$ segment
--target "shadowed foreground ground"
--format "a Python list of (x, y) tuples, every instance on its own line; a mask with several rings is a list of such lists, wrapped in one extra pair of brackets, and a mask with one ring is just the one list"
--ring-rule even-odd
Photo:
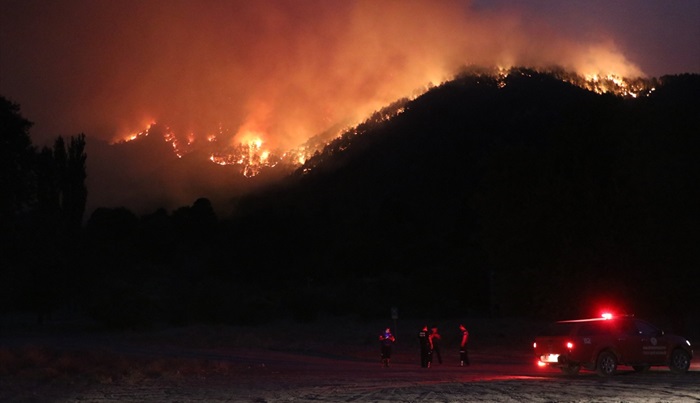
[(676, 375), (661, 367), (640, 375), (623, 366), (617, 376), (607, 380), (587, 371), (575, 377), (565, 377), (557, 371), (537, 369), (531, 355), (528, 331), (523, 331), (525, 324), (519, 321), (472, 320), (472, 366), (465, 368), (458, 367), (453, 320), (440, 324), (444, 339), (443, 364), (425, 370), (418, 365), (417, 323), (401, 323), (397, 329), (398, 339), (390, 368), (381, 368), (378, 361), (378, 346), (375, 336), (388, 324), (332, 320), (313, 324), (284, 323), (255, 327), (198, 327), (122, 332), (77, 331), (58, 326), (48, 330), (4, 328), (0, 336), (0, 401), (183, 402), (187, 401), (228, 402), (318, 401), (331, 402), (483, 401), (488, 402), (611, 401), (647, 402), (677, 402), (700, 401), (700, 364), (695, 360), (688, 374)]

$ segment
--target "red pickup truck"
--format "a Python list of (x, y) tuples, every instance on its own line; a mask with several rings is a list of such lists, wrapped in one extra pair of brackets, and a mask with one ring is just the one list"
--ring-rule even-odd
[(539, 365), (559, 367), (566, 374), (575, 376), (582, 368), (596, 372), (602, 376), (609, 376), (615, 373), (618, 365), (631, 366), (634, 370), (639, 372), (648, 370), (652, 366), (668, 366), (671, 371), (681, 373), (689, 369), (693, 353), (690, 342), (682, 337), (666, 333), (657, 327), (643, 320), (628, 316), (613, 317), (609, 315), (600, 318), (560, 321), (552, 324), (535, 339), (534, 350)]

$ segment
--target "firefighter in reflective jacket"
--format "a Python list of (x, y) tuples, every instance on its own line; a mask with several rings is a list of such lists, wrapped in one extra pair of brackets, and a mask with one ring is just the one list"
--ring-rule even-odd
[(392, 334), (390, 328), (386, 328), (384, 333), (379, 336), (379, 339), (381, 343), (381, 363), (383, 367), (389, 367), (389, 362), (390, 362), (392, 346), (395, 341), (395, 337)]
[(460, 366), (470, 366), (468, 355), (468, 351), (467, 346), (468, 341), (469, 333), (464, 325), (460, 323), (459, 328), (461, 333), (460, 348)]
[(437, 362), (442, 365), (442, 361), (440, 345), (442, 340), (437, 328), (435, 325), (431, 328), (430, 339), (432, 347), (431, 358), (431, 364), (433, 357), (437, 357)]

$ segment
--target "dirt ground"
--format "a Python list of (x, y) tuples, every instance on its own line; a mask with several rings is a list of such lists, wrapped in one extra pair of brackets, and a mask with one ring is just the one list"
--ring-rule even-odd
[(336, 320), (304, 325), (289, 323), (252, 327), (197, 327), (124, 332), (78, 331), (63, 327), (50, 330), (4, 328), (0, 333), (0, 401), (15, 402), (382, 402), (700, 402), (700, 360), (696, 358), (687, 374), (677, 375), (662, 367), (641, 374), (623, 366), (613, 378), (602, 378), (591, 372), (581, 372), (577, 377), (566, 377), (556, 370), (537, 368), (530, 349), (530, 335), (519, 322), (470, 321), (471, 344), (470, 355), (472, 366), (460, 367), (457, 360), (455, 321), (440, 322), (444, 340), (441, 365), (436, 360), (430, 369), (421, 368), (418, 361), (417, 323), (405, 323), (398, 326), (391, 366), (383, 369), (379, 363), (378, 333), (389, 324)]

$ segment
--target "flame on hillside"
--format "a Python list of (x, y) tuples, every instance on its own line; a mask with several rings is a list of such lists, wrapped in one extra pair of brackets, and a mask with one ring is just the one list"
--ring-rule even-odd
[[(234, 135), (220, 124), (216, 134), (203, 134), (204, 144), (209, 150), (209, 160), (216, 165), (236, 167), (241, 175), (250, 178), (258, 175), (265, 170), (281, 166), (293, 169), (303, 166), (314, 155), (333, 142), (345, 141), (363, 133), (362, 122), (355, 122), (342, 129), (320, 136), (310, 137), (305, 143), (293, 148), (287, 149), (272, 146), (268, 140), (271, 136), (259, 130), (247, 129), (240, 130)], [(655, 89), (656, 79), (629, 79), (614, 74), (602, 75), (597, 74), (581, 75), (555, 70), (554, 75), (562, 80), (599, 94), (610, 93), (618, 96), (634, 98), (650, 95)], [(400, 100), (375, 112), (363, 121), (367, 123), (379, 123), (392, 119), (405, 111), (407, 103), (428, 91), (436, 85), (429, 83), (422, 88), (413, 92), (411, 96)], [(165, 126), (160, 129), (164, 141), (170, 144), (176, 156), (180, 158), (200, 147), (197, 133), (189, 132), (181, 140), (170, 127)], [(498, 88), (506, 88), (508, 76), (514, 74), (528, 74), (522, 70), (499, 67), (479, 74), (490, 76), (496, 79)], [(143, 131), (128, 134), (114, 143), (121, 143), (133, 141), (149, 136), (158, 124), (153, 120)], [(348, 144), (337, 144), (337, 150), (343, 151)]]
[(636, 98), (642, 96), (648, 96), (656, 89), (651, 80), (641, 79), (642, 78), (633, 79), (629, 79), (611, 74), (602, 77), (596, 74), (586, 76), (582, 84), (577, 84), (582, 87), (600, 94), (607, 93), (612, 93), (619, 96)]
[(150, 122), (147, 127), (147, 128), (139, 132), (131, 133), (127, 135), (123, 138), (116, 141), (114, 143), (124, 142), (128, 142), (139, 139), (140, 138), (149, 136), (151, 128), (155, 125), (156, 125), (156, 121), (150, 121)]

